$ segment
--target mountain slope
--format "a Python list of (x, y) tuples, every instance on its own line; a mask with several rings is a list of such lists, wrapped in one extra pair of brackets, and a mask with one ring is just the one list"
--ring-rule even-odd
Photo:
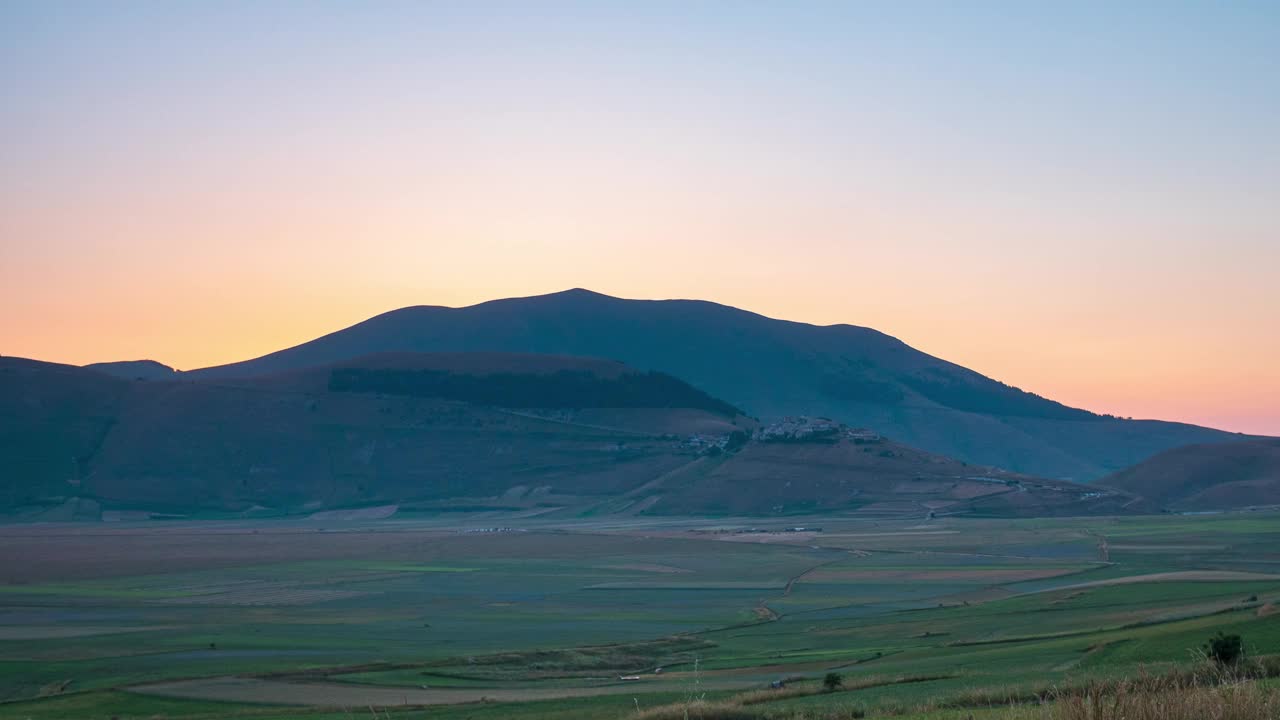
[(1139, 495), (1159, 506), (1182, 511), (1207, 511), (1257, 506), (1280, 505), (1280, 439), (1258, 439), (1235, 442), (1192, 445), (1163, 452), (1135, 466), (1119, 472), (1102, 481), (1106, 485)]
[(1227, 440), (1232, 434), (1184, 424), (1114, 419), (1071, 408), (1020, 390), (916, 350), (876, 330), (848, 325), (818, 326), (778, 320), (714, 303), (685, 300), (647, 301), (617, 299), (580, 289), (548, 295), (494, 301), (463, 308), (424, 306), (396, 310), (298, 346), (244, 362), (193, 371), (190, 376), (206, 378), (244, 377), (322, 364), (378, 352), (493, 351), (542, 353), (615, 358), (635, 367), (667, 372), (761, 418), (806, 414), (830, 416), (852, 425), (873, 428), (908, 444), (968, 461), (1044, 476), (1089, 480), (1131, 465), (1159, 451), (1191, 443)]
[(652, 490), (662, 495), (652, 506), (653, 511), (689, 514), (714, 513), (806, 512), (819, 513), (855, 508), (862, 515), (931, 517), (956, 514), (1005, 517), (1122, 514), (1149, 509), (1130, 495), (1062, 481), (1047, 480), (976, 465), (912, 448), (867, 431), (847, 431), (835, 441), (781, 442), (753, 441), (736, 452), (705, 460), (700, 472), (687, 471)]
[[(161, 510), (243, 509), (257, 505), (295, 511), (309, 504), (326, 507), (399, 500), (499, 495), (520, 483), (539, 483), (577, 494), (607, 496), (688, 461), (661, 434), (734, 431), (733, 409), (672, 378), (637, 372), (609, 360), (445, 355), (441, 356), (381, 356), (245, 382), (127, 381), (86, 369), (7, 358), (0, 359), (0, 397), (4, 398), (0, 466), (19, 470), (3, 476), (5, 506), (57, 503), (68, 497), (87, 497), (114, 508), (144, 507)], [(493, 381), (505, 390), (544, 386), (567, 396), (571, 406), (513, 411), (457, 398), (458, 384), (442, 383), (443, 395), (412, 386), (407, 393), (384, 387), (332, 386), (334, 377), (352, 371), (457, 380), (467, 392)], [(579, 414), (587, 418), (616, 418), (617, 429), (564, 421)]]
[(108, 375), (72, 366), (0, 356), (0, 507), (17, 507), (47, 496), (77, 495), (92, 459), (116, 423), (123, 402), (130, 389), (130, 383)]
[(0, 358), (0, 395), (6, 402), (0, 442), (0, 467), (20, 469), (0, 476), (5, 508), (29, 516), (68, 519), (103, 508), (111, 511), (303, 513), (326, 509), (395, 505), (403, 511), (497, 510), (564, 513), (767, 514), (825, 511), (924, 516), (931, 512), (1031, 515), (1128, 511), (1130, 496), (976, 466), (916, 450), (824, 420), (795, 419), (763, 429), (730, 406), (669, 376), (639, 371), (613, 361), (536, 354), (384, 354), (273, 375), (228, 380), (127, 381), (85, 369)]

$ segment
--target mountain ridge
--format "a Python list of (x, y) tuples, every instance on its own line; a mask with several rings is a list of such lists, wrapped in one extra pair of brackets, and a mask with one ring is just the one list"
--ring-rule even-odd
[(1221, 430), (1153, 420), (1123, 420), (1064, 405), (915, 349), (882, 331), (851, 324), (819, 325), (783, 320), (705, 300), (628, 300), (578, 288), (557, 293), (493, 300), (458, 308), (423, 304), (392, 310), (302, 344), (245, 361), (189, 371), (185, 376), (209, 379), (251, 376), (328, 363), (378, 352), (528, 352), (617, 359), (637, 368), (669, 373), (762, 419), (804, 414), (828, 416), (855, 426), (873, 428), (915, 447), (969, 461), (1047, 477), (1092, 481), (1172, 447), (1198, 442), (1222, 441), (1239, 437)]

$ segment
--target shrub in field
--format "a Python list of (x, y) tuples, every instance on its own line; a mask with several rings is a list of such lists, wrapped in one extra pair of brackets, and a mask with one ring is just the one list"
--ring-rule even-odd
[(841, 688), (843, 685), (843, 678), (838, 673), (830, 672), (825, 675), (823, 682), (823, 686), (826, 691), (834, 691)]
[(1227, 635), (1220, 632), (1208, 642), (1204, 648), (1206, 655), (1220, 666), (1234, 666), (1244, 658), (1244, 648), (1242, 638), (1237, 634)]

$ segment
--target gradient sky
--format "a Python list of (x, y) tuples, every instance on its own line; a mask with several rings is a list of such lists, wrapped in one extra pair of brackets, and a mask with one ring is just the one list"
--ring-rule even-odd
[(1069, 404), (1126, 416), (1185, 420), (1235, 430), (1280, 434), (1280, 2), (882, 2), (799, 3), (57, 2), (0, 1), (0, 353), (72, 363), (150, 357), (184, 369), (238, 360), (282, 348), (405, 304), (457, 305), (581, 286), (624, 297), (701, 297), (788, 319), (873, 326), (933, 354)]

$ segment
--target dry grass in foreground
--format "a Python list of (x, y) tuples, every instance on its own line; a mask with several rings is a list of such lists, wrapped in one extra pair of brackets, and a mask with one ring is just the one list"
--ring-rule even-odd
[[(1189, 684), (1176, 676), (1141, 676), (1129, 681), (1111, 681), (1080, 688), (1059, 691), (1027, 704), (1010, 704), (997, 716), (1003, 720), (1280, 720), (1280, 688), (1266, 688), (1251, 680), (1212, 685)], [(746, 703), (742, 700), (755, 700), (754, 693), (717, 702), (698, 700), (653, 708), (626, 716), (638, 720), (850, 720), (854, 718), (890, 717), (907, 714), (929, 717), (965, 717), (957, 706), (879, 707), (866, 710), (841, 707), (788, 710), (760, 707), (758, 703)], [(779, 700), (813, 693), (780, 693)]]
[(760, 713), (730, 702), (708, 702), (701, 699), (686, 703), (679, 703), (651, 708), (629, 716), (638, 720), (758, 720), (764, 716)]
[(1047, 720), (1275, 720), (1280, 717), (1280, 690), (1262, 688), (1253, 682), (1213, 687), (1199, 687), (1157, 692), (1142, 692), (1131, 687), (1123, 687), (1111, 694), (1095, 694), (1075, 695), (1062, 698), (1048, 708)]

